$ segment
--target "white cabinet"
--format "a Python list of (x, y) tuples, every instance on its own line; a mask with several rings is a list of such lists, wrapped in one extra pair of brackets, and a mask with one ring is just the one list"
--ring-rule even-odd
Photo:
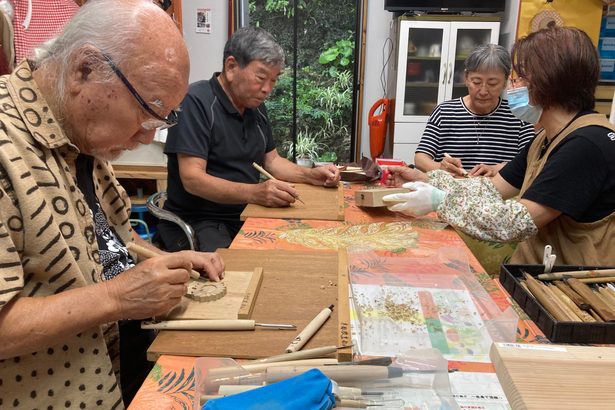
[(403, 159), (408, 163), (414, 162), (414, 152), (421, 137), (429, 116), (437, 105), (446, 100), (466, 95), (468, 90), (465, 84), (464, 62), (473, 49), (480, 44), (497, 43), (498, 39), (500, 23), (494, 19), (490, 20), (484, 17), (465, 17), (423, 16), (421, 17), (400, 17), (396, 25), (397, 49), (397, 63), (391, 79), (395, 79), (394, 100), (393, 154), (395, 158)]

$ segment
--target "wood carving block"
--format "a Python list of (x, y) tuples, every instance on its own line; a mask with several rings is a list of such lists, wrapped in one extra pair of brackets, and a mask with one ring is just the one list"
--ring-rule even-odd
[[(182, 298), (181, 302), (166, 315), (165, 319), (169, 320), (192, 319), (237, 319), (247, 293), (248, 289), (254, 270), (247, 271), (238, 271), (227, 269), (225, 273), (225, 277), (222, 282), (192, 281), (188, 283), (188, 293)], [(211, 284), (220, 284), (217, 291), (216, 296), (206, 294), (207, 290), (199, 286)], [(190, 295), (190, 288), (196, 289), (197, 296)]]
[(382, 199), (385, 195), (399, 193), (405, 193), (410, 191), (404, 188), (375, 188), (373, 189), (367, 189), (357, 190), (355, 193), (355, 202), (357, 206), (364, 207), (383, 207), (391, 204), (385, 203)]
[(225, 296), (227, 291), (225, 284), (223, 282), (199, 281), (191, 280), (188, 285), (186, 296), (194, 300), (201, 302), (209, 302), (217, 300)]

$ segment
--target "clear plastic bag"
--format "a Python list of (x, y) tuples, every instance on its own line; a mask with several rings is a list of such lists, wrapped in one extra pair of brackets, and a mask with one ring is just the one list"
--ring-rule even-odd
[[(338, 379), (334, 376), (329, 376), (334, 382), (334, 391), (338, 404), (336, 408), (344, 408), (345, 404), (356, 404), (377, 405), (379, 409), (402, 409), (406, 408), (429, 409), (459, 409), (452, 396), (448, 376), (447, 362), (435, 348), (424, 350), (413, 350), (394, 358), (389, 366), (380, 366), (378, 371), (371, 372), (371, 376), (365, 376), (361, 369), (373, 369), (373, 367), (356, 365), (353, 370), (345, 373), (362, 373), (354, 377)], [(205, 400), (223, 395), (227, 395), (258, 387), (268, 383), (267, 371), (249, 372), (239, 363), (227, 358), (200, 358), (195, 361), (194, 369), (195, 379), (195, 392), (194, 409), (200, 409)], [(344, 370), (347, 366), (340, 364), (318, 367), (327, 374), (326, 367), (333, 367), (337, 370)], [(388, 371), (389, 377), (381, 376)]]

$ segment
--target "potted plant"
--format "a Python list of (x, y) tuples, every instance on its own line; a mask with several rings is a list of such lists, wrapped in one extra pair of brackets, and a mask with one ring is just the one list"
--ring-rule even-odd
[(316, 166), (331, 164), (334, 164), (337, 160), (337, 155), (336, 153), (331, 151), (327, 151), (320, 155), (315, 163)]
[(287, 150), (287, 159), (293, 159), (293, 149), (296, 154), (296, 161), (297, 165), (311, 168), (319, 156), (319, 150), (325, 147), (322, 144), (318, 142), (315, 135), (311, 135), (307, 129), (299, 131), (297, 135), (297, 141), (296, 145), (291, 141), (286, 141), (283, 145)]

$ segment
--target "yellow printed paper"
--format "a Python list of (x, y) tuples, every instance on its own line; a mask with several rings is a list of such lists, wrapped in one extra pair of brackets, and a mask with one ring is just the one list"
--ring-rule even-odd
[(524, 36), (553, 24), (560, 26), (570, 26), (579, 28), (586, 32), (591, 38), (594, 45), (598, 45), (599, 34), (601, 21), (603, 4), (601, 0), (553, 0), (551, 3), (544, 0), (521, 0), (520, 10), (517, 31), (517, 38)]

